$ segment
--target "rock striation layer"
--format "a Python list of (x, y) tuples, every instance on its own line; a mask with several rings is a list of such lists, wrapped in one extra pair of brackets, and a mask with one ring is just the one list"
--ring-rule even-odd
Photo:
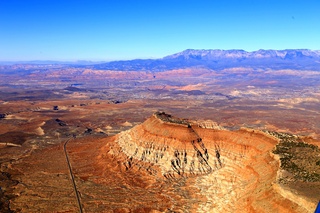
[[(310, 202), (306, 202), (307, 198), (300, 202), (292, 198), (292, 192), (287, 198), (282, 187), (276, 182), (279, 161), (272, 152), (279, 139), (263, 132), (244, 128), (237, 131), (230, 131), (219, 128), (207, 128), (208, 124), (183, 120), (161, 112), (155, 114), (140, 125), (119, 134), (115, 139), (122, 151), (128, 157), (123, 164), (127, 170), (137, 167), (149, 166), (145, 169), (152, 175), (162, 176), (169, 181), (175, 181), (183, 179), (195, 179), (194, 185), (199, 189), (198, 193), (206, 197), (206, 201), (197, 206), (197, 212), (296, 212), (307, 212), (312, 210), (316, 204)], [(157, 173), (155, 168), (160, 168), (161, 175)]]
[(220, 150), (216, 149), (215, 162), (215, 168), (209, 165), (209, 156), (208, 151), (201, 138), (194, 130), (188, 122), (181, 120), (172, 118), (171, 116), (163, 113), (154, 114), (154, 115), (141, 125), (128, 131), (122, 133), (118, 135), (117, 141), (125, 154), (129, 157), (125, 165), (127, 169), (137, 164), (137, 162), (142, 161), (155, 164), (161, 168), (162, 175), (166, 178), (174, 178), (178, 176), (185, 177), (197, 175), (209, 174), (214, 170), (222, 167), (219, 151)]

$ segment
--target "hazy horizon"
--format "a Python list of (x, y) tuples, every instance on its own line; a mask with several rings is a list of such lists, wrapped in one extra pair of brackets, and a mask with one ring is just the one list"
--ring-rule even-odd
[[(46, 64), (46, 62), (53, 62), (71, 64), (80, 64), (82, 63), (80, 62), (93, 64), (98, 63), (102, 63), (116, 61), (136, 60), (143, 59), (141, 60), (148, 59), (160, 59), (164, 57), (176, 54), (190, 49), (186, 49), (179, 52), (174, 53), (157, 58), (153, 57), (135, 58), (122, 59), (106, 60), (96, 60), (84, 59), (64, 60), (45, 59), (17, 60), (0, 60), (0, 64), (8, 65), (16, 63), (29, 63), (38, 64), (36, 63), (42, 64), (40, 63)], [(302, 48), (296, 49), (285, 49), (281, 50), (277, 49), (261, 49), (250, 51), (245, 50), (241, 49), (230, 49), (226, 50), (218, 49), (191, 49), (194, 50), (220, 50), (225, 51), (236, 50), (249, 52), (253, 52), (261, 50), (273, 50), (277, 51), (292, 50), (307, 50), (320, 52), (320, 50), (315, 50)]]

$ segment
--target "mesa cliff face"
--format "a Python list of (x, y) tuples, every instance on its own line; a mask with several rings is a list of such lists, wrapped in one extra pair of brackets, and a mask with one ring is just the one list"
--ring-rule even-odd
[(142, 124), (126, 132), (119, 134), (117, 140), (124, 153), (128, 156), (128, 160), (125, 164), (128, 170), (131, 166), (135, 166), (135, 162), (141, 161), (151, 163), (160, 167), (162, 175), (166, 178), (185, 177), (196, 175), (207, 174), (211, 173), (213, 170), (221, 167), (220, 156), (218, 149), (216, 151), (215, 162), (216, 168), (211, 167), (209, 164), (209, 156), (208, 151), (202, 140), (199, 136), (193, 129), (190, 124), (185, 121), (172, 119), (172, 117), (164, 114), (155, 114)]
[(300, 203), (296, 203), (285, 197), (282, 189), (276, 182), (276, 178), (279, 167), (279, 162), (271, 152), (280, 140), (260, 131), (242, 129), (237, 131), (219, 130), (218, 126), (212, 129), (198, 123), (178, 119), (163, 113), (156, 113), (142, 124), (119, 134), (115, 140), (119, 145), (121, 150), (127, 157), (123, 164), (126, 170), (137, 168), (146, 170), (151, 175), (155, 175), (174, 182), (179, 180), (192, 179), (199, 192), (195, 193), (206, 197), (206, 201), (197, 205), (197, 212), (228, 212), (232, 211), (243, 212), (289, 212), (307, 212), (313, 209), (315, 204), (302, 198)]

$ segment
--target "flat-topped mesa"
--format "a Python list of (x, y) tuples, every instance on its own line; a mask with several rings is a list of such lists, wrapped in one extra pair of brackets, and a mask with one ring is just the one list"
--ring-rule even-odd
[(279, 142), (279, 138), (258, 130), (244, 128), (234, 131), (224, 129), (212, 121), (193, 121), (180, 119), (161, 112), (157, 112), (143, 123), (118, 134), (114, 141), (120, 145), (120, 151), (126, 155), (121, 161), (128, 173), (142, 169), (150, 173), (150, 177), (156, 177), (159, 181), (161, 177), (180, 182), (182, 180), (195, 181), (194, 186), (198, 188), (202, 195), (206, 196), (207, 202), (198, 207), (198, 212), (277, 212), (281, 209), (297, 209), (292, 212), (306, 212), (314, 208), (314, 204), (303, 201), (293, 202), (276, 185), (277, 172), (279, 168), (279, 161), (272, 152)]
[(184, 176), (188, 175), (205, 174), (212, 172), (212, 168), (208, 164), (209, 155), (205, 146), (202, 140), (199, 136), (193, 129), (190, 123), (184, 120), (176, 118), (162, 112), (158, 112), (141, 124), (127, 131), (123, 132), (118, 135), (116, 140), (119, 144), (123, 152), (128, 156), (128, 160), (125, 164), (128, 170), (140, 161), (142, 161), (156, 164), (161, 168), (163, 176), (168, 177), (174, 177), (175, 175)]
[[(202, 175), (211, 173), (224, 167), (226, 163), (232, 159), (237, 159), (237, 164), (240, 164), (240, 159), (245, 159), (247, 154), (253, 151), (246, 148), (249, 146), (243, 140), (243, 133), (235, 133), (215, 128), (209, 129), (201, 127), (198, 122), (181, 119), (174, 117), (163, 112), (157, 112), (143, 123), (132, 128), (117, 135), (116, 141), (120, 145), (122, 152), (127, 155), (127, 161), (123, 163), (127, 169), (144, 166), (141, 162), (150, 163), (157, 165), (161, 168), (161, 172), (164, 177), (169, 177)], [(234, 143), (234, 138), (238, 138), (240, 140)]]

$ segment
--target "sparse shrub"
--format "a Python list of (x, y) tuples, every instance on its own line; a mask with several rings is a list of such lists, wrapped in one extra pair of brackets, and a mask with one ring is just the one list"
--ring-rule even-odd
[[(293, 162), (293, 158), (296, 159), (301, 159), (307, 156), (301, 156), (298, 150), (303, 150), (306, 152), (310, 152), (310, 149), (314, 151), (319, 151), (319, 148), (317, 146), (303, 142), (301, 139), (296, 136), (285, 133), (269, 132), (268, 133), (275, 136), (280, 139), (279, 145), (278, 143), (272, 153), (280, 155), (281, 168), (288, 171), (294, 175), (295, 179), (309, 182), (320, 181), (320, 174), (315, 173), (311, 173), (303, 167), (303, 164), (297, 164)], [(316, 165), (320, 165), (320, 160), (316, 161)]]

